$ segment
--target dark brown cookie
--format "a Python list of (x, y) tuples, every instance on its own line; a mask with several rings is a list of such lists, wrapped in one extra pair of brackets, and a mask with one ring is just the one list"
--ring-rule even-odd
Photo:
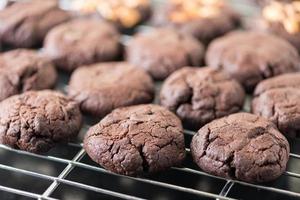
[(179, 31), (193, 36), (198, 39), (205, 44), (207, 44), (212, 40), (236, 28), (239, 26), (240, 20), (240, 16), (226, 4), (226, 1), (222, 0), (212, 2), (208, 1), (191, 0), (187, 1), (170, 0), (165, 6), (160, 7), (154, 14), (154, 18), (153, 20), (155, 25), (164, 27), (167, 26), (172, 27)]
[(239, 113), (215, 120), (201, 128), (193, 138), (191, 144), (191, 151), (194, 160), (201, 169), (211, 174), (227, 178), (236, 179), (248, 182), (266, 182), (271, 181), (279, 177), (285, 170), (289, 156), (290, 148), (287, 140), (277, 129), (272, 122), (267, 121), (265, 118), (247, 113)]
[(203, 62), (204, 53), (204, 49), (203, 45), (191, 37), (177, 32), (175, 30), (167, 29), (155, 29), (151, 31), (146, 33), (136, 35), (129, 43), (126, 49), (127, 60), (138, 67), (142, 67), (154, 78), (160, 80), (165, 78), (173, 72), (178, 69), (185, 66), (201, 66)]
[(255, 91), (255, 96), (252, 102), (252, 112), (267, 118), (275, 124), (276, 124), (279, 130), (284, 134), (292, 137), (299, 136), (300, 126), (300, 72), (295, 74), (291, 74), (283, 75), (266, 80), (260, 83), (257, 87)]
[(238, 31), (229, 34), (212, 42), (208, 48), (206, 56), (206, 63), (214, 68), (222, 70), (241, 83), (248, 92), (251, 92), (258, 83), (264, 79), (284, 73), (295, 72), (300, 70), (300, 58), (296, 49), (286, 41), (270, 34), (255, 32), (247, 32)]
[(66, 141), (77, 135), (81, 125), (81, 114), (77, 104), (60, 93), (48, 90), (42, 91), (31, 91), (18, 95), (13, 96), (5, 100), (0, 103), (0, 143), (10, 146), (13, 148), (24, 150), (31, 152), (38, 153), (46, 152), (58, 142)]
[(90, 128), (84, 140), (84, 147), (91, 159), (98, 163), (106, 169), (116, 173), (133, 176), (147, 172), (151, 173), (161, 171), (180, 164), (184, 160), (185, 156), (184, 135), (180, 120), (172, 113), (166, 109), (157, 105), (147, 104), (116, 109), (112, 113), (108, 115), (96, 125)]
[(272, 89), (283, 88), (291, 88), (300, 89), (300, 73), (289, 73), (281, 75), (271, 78), (270, 78), (260, 82), (256, 87), (254, 92), (254, 96), (258, 96), (263, 93), (267, 91)]
[(117, 30), (112, 25), (97, 19), (88, 18), (86, 19), (78, 19), (59, 25), (50, 31), (45, 40), (44, 51), (47, 56), (60, 68), (67, 71), (71, 71), (80, 66), (93, 63), (118, 59), (121, 53), (121, 47), (119, 41), (120, 36)]
[(182, 120), (185, 127), (189, 129), (197, 130), (204, 125), (214, 119), (222, 117), (241, 110), (243, 106), (245, 96), (245, 92), (239, 83), (220, 71), (207, 67), (199, 68), (186, 67), (175, 72), (169, 77), (167, 78), (162, 87), (160, 94), (160, 103), (165, 107), (174, 112)]
[(38, 90), (51, 88), (56, 84), (57, 74), (55, 68), (47, 59), (43, 57), (37, 52), (32, 50), (19, 49), (17, 50), (9, 51), (5, 53), (0, 54), (0, 101), (1, 101), (10, 96), (24, 92), (30, 90)]
[(118, 62), (114, 63), (109, 63), (97, 64), (90, 66), (79, 68), (72, 74), (68, 90), (68, 94), (79, 103), (82, 111), (99, 117), (103, 117), (114, 109), (119, 107), (151, 102), (154, 97), (154, 85), (149, 75), (143, 70), (124, 62)]
[(58, 6), (56, 0), (47, 0), (42, 3), (38, 0), (32, 0), (30, 1), (21, 1), (13, 4), (0, 11), (0, 40), (2, 44), (12, 47), (20, 47), (25, 48), (34, 47), (42, 44), (44, 38), (48, 31), (55, 26), (70, 19), (70, 14), (65, 11), (61, 10)]
[(97, 13), (102, 18), (116, 25), (119, 29), (124, 30), (130, 29), (141, 23), (149, 18), (151, 14), (150, 0), (133, 0), (135, 1), (129, 0), (101, 0), (97, 1), (93, 0), (75, 0), (72, 5), (72, 9), (80, 11), (83, 15)]

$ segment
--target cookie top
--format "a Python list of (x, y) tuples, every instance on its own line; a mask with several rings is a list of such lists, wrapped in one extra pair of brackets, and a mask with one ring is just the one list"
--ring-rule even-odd
[(239, 24), (240, 20), (240, 16), (233, 10), (227, 5), (226, 1), (222, 0), (213, 1), (197, 0), (191, 0), (187, 1), (181, 0), (172, 0), (159, 8), (154, 15), (154, 24), (158, 26), (167, 26), (172, 27), (179, 31), (193, 36), (198, 39), (205, 44), (208, 44), (211, 40), (224, 34), (236, 28)]
[(154, 97), (154, 85), (150, 76), (143, 70), (124, 62), (118, 62), (114, 63), (107, 63), (97, 64), (77, 69), (72, 75), (69, 85), (68, 92), (69, 96), (79, 102), (82, 111), (99, 117), (103, 117), (114, 109), (118, 107), (126, 106), (144, 103), (150, 103)]
[(102, 18), (108, 21), (117, 25), (121, 29), (129, 29), (134, 27), (149, 17), (151, 12), (150, 0), (119, 0), (110, 1), (104, 0), (75, 0), (72, 4), (72, 9), (79, 11), (84, 14), (89, 14), (97, 12)]
[(252, 102), (252, 112), (255, 114), (260, 115), (271, 120), (275, 124), (276, 124), (278, 128), (283, 134), (293, 137), (299, 136), (300, 126), (300, 90), (293, 88), (279, 88), (275, 89), (272, 89), (265, 92), (254, 98)]
[(57, 25), (70, 19), (70, 14), (64, 11), (59, 8), (56, 0), (47, 0), (42, 3), (38, 0), (32, 0), (30, 1), (24, 1), (16, 2), (13, 4), (0, 11), (0, 40), (2, 44), (12, 47), (16, 47), (27, 48), (34, 47), (41, 44), (45, 36), (50, 29)]
[(269, 90), (279, 88), (291, 88), (300, 89), (300, 73), (287, 73), (289, 74), (285, 74), (281, 75), (271, 78), (265, 80), (259, 83), (256, 87), (254, 92), (254, 96), (257, 96)]
[(215, 120), (201, 128), (196, 135), (192, 138), (191, 149), (192, 155), (194, 160), (201, 169), (211, 174), (227, 178), (236, 179), (248, 182), (267, 182), (276, 179), (285, 171), (289, 155), (290, 150), (288, 142), (284, 136), (278, 131), (273, 123), (268, 121), (262, 117), (247, 113), (238, 113), (216, 120)]
[(296, 49), (286, 41), (278, 37), (269, 34), (256, 32), (249, 32), (237, 31), (215, 40), (209, 45), (206, 56), (206, 63), (211, 66), (217, 69), (221, 69), (232, 77), (240, 82), (248, 92), (251, 92), (257, 84), (264, 79), (284, 73), (295, 72), (300, 70), (300, 58)]
[(55, 68), (48, 59), (41, 56), (38, 52), (31, 50), (21, 49), (10, 51), (0, 54), (0, 101), (1, 101), (10, 96), (30, 90), (38, 90), (50, 88), (54, 87), (57, 78), (57, 74)]
[(126, 175), (138, 175), (144, 172), (156, 172), (161, 171), (173, 166), (178, 165), (184, 160), (185, 156), (184, 135), (180, 120), (172, 113), (166, 109), (157, 105), (147, 104), (116, 109), (97, 124), (89, 129), (84, 140), (84, 147), (89, 156), (96, 162), (105, 168), (113, 172)]
[(204, 49), (203, 45), (191, 37), (175, 31), (171, 29), (154, 29), (154, 30), (134, 36), (126, 48), (126, 54), (128, 62), (140, 67), (144, 68), (153, 78), (160, 80), (165, 78), (173, 72), (178, 69), (185, 66), (201, 66), (203, 62), (204, 53)]
[(85, 18), (83, 19), (76, 19), (53, 28), (46, 37), (44, 47), (45, 54), (60, 68), (67, 71), (71, 71), (80, 66), (98, 62), (114, 60), (120, 57), (121, 47), (119, 41), (120, 36), (117, 30), (110, 24), (100, 20), (92, 18)]
[(245, 92), (239, 83), (220, 71), (207, 67), (199, 68), (186, 67), (175, 72), (169, 77), (166, 80), (163, 84), (160, 94), (160, 103), (178, 115), (186, 128), (198, 130), (202, 126), (214, 119), (219, 118), (232, 113), (237, 112), (242, 109), (245, 96)]
[(31, 91), (18, 95), (13, 96), (5, 100), (0, 103), (0, 143), (10, 146), (14, 148), (36, 153), (40, 153), (48, 151), (55, 143), (69, 140), (71, 138), (76, 136), (81, 126), (81, 114), (77, 104), (60, 93), (48, 90), (44, 90), (42, 91)]

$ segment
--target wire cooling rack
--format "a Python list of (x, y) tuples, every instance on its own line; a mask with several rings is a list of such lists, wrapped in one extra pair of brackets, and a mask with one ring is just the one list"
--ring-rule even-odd
[[(266, 184), (261, 184), (257, 185), (234, 180), (230, 180), (214, 176), (201, 171), (193, 162), (190, 153), (189, 146), (192, 136), (196, 133), (186, 130), (184, 131), (186, 144), (187, 157), (181, 168), (174, 167), (167, 171), (149, 176), (137, 178), (124, 176), (112, 173), (102, 168), (91, 160), (82, 147), (82, 139), (88, 127), (97, 122), (85, 116), (85, 123), (76, 141), (66, 144), (59, 145), (46, 154), (42, 155), (34, 154), (23, 151), (12, 149), (0, 144), (0, 199), (64, 199), (68, 200), (115, 199), (154, 199), (158, 200), (175, 199), (222, 199), (226, 200), (233, 199), (300, 199), (300, 140), (296, 139), (290, 140), (291, 150), (290, 158), (286, 172), (276, 181)], [(240, 0), (236, 0), (233, 5), (242, 11), (246, 18), (251, 15), (257, 9), (249, 4)], [(69, 77), (68, 74), (60, 73), (57, 89), (65, 92)], [(249, 103), (250, 97), (245, 104), (245, 111), (249, 110)], [(126, 43), (130, 36), (124, 36), (122, 41)], [(157, 90), (156, 95), (159, 91), (160, 83), (157, 83)], [(148, 27), (141, 26), (140, 29), (144, 29)]]

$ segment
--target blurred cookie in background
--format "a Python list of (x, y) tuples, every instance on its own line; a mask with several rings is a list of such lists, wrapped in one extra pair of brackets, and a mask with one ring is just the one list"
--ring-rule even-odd
[(190, 34), (198, 39), (204, 43), (207, 44), (213, 39), (226, 33), (234, 29), (238, 26), (240, 21), (240, 17), (238, 13), (231, 9), (224, 0), (191, 0), (187, 1), (181, 0), (170, 0), (162, 7), (157, 9), (154, 15), (153, 21), (154, 25), (161, 26), (170, 26), (184, 33)]
[(122, 49), (119, 41), (120, 35), (116, 28), (111, 24), (99, 19), (89, 18), (85, 18), (81, 19), (76, 19), (66, 23), (61, 24), (50, 31), (45, 40), (44, 47), (44, 54), (53, 61), (56, 66), (61, 69), (70, 72), (82, 65), (92, 64), (97, 62), (112, 61), (120, 58)]
[(129, 29), (133, 28), (137, 25), (149, 18), (151, 11), (150, 0), (75, 0), (71, 6), (73, 10), (77, 10), (83, 14), (92, 14), (96, 13), (100, 15), (104, 19), (111, 22), (121, 29)]
[(275, 76), (286, 73), (296, 72), (300, 70), (300, 58), (296, 49), (287, 41), (281, 38), (271, 34), (261, 32), (245, 31), (235, 31), (222, 37), (215, 39), (209, 46), (206, 55), (206, 61), (207, 65), (225, 72), (242, 84), (247, 92), (251, 93), (257, 84), (263, 80)]
[(164, 28), (158, 28), (144, 33), (140, 33), (134, 36), (126, 48), (126, 59), (135, 66), (140, 67), (146, 70), (154, 79), (158, 80), (162, 80), (169, 76), (173, 72), (180, 68), (187, 66), (202, 66), (205, 52), (204, 47), (201, 43), (194, 38), (190, 36), (176, 31), (172, 29)]
[(12, 48), (28, 48), (41, 46), (44, 38), (48, 31), (55, 26), (70, 19), (71, 17), (69, 13), (59, 8), (57, 0), (50, 0), (41, 2), (37, 0), (32, 0), (30, 1), (24, 1), (16, 2), (7, 7), (0, 11), (0, 40), (3, 45)]
[(57, 78), (57, 73), (53, 64), (47, 59), (39, 54), (37, 51), (24, 49), (15, 49), (17, 50), (8, 51), (4, 53), (0, 54), (0, 101), (1, 101), (13, 95), (22, 93), (31, 90), (39, 90), (53, 88), (55, 85)]

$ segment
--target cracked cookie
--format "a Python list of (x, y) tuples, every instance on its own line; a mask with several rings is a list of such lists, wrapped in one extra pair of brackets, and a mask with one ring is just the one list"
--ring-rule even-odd
[(118, 59), (121, 54), (121, 46), (119, 42), (120, 35), (114, 26), (106, 22), (92, 18), (86, 18), (84, 19), (76, 19), (66, 23), (64, 23), (54, 28), (47, 34), (44, 46), (44, 53), (54, 62), (57, 67), (67, 71), (71, 71), (80, 66), (98, 62), (111, 61)]
[(10, 51), (0, 54), (0, 102), (10, 96), (17, 94), (22, 93), (29, 90), (38, 90), (51, 88), (55, 85), (57, 78), (57, 73), (52, 63), (45, 58), (41, 56), (38, 52), (31, 50), (21, 49)]
[(6, 46), (26, 48), (35, 47), (41, 45), (45, 36), (50, 29), (57, 25), (70, 19), (70, 14), (63, 10), (58, 7), (56, 0), (47, 0), (42, 3), (38, 0), (33, 0), (29, 1), (20, 1), (13, 4), (0, 11), (0, 42)]
[(165, 5), (158, 8), (154, 14), (154, 17), (153, 21), (154, 25), (161, 27), (170, 27), (175, 29), (185, 34), (188, 34), (193, 36), (202, 42), (207, 45), (210, 41), (238, 27), (240, 23), (240, 17), (238, 13), (231, 9), (225, 0), (216, 0), (212, 1), (202, 0), (169, 0)]
[(206, 54), (206, 61), (209, 66), (222, 70), (238, 81), (243, 85), (247, 92), (252, 92), (256, 85), (261, 81), (270, 77), (276, 76), (285, 73), (300, 71), (300, 59), (296, 49), (286, 41), (278, 37), (265, 33), (237, 31), (215, 40), (211, 43)]
[(98, 117), (103, 117), (114, 109), (119, 107), (152, 102), (154, 95), (154, 85), (152, 79), (145, 71), (125, 62), (116, 62), (112, 63), (108, 63), (96, 64), (80, 68), (74, 71), (71, 77), (68, 90), (68, 95), (79, 103), (82, 111)]
[(271, 181), (279, 177), (285, 170), (289, 156), (290, 148), (287, 140), (278, 130), (273, 123), (262, 117), (247, 113), (238, 113), (219, 119), (215, 120), (201, 128), (193, 138), (191, 144), (191, 152), (194, 160), (201, 169), (213, 175), (249, 182), (266, 182)]
[(245, 93), (240, 84), (236, 81), (231, 79), (229, 76), (222, 72), (208, 67), (198, 68), (186, 67), (175, 72), (170, 76), (166, 80), (163, 84), (160, 94), (160, 104), (174, 112), (183, 121), (183, 125), (189, 129), (197, 130), (204, 125), (214, 119), (222, 117), (226, 115), (240, 111), (242, 109), (245, 97)]
[(128, 62), (143, 68), (155, 79), (161, 80), (164, 79), (176, 70), (185, 66), (201, 66), (203, 62), (204, 52), (204, 48), (202, 44), (193, 38), (189, 36), (179, 33), (174, 30), (170, 29), (155, 29), (149, 32), (136, 35), (129, 43), (129, 44), (126, 48), (126, 55)]
[(185, 150), (183, 129), (180, 121), (173, 113), (164, 108), (157, 105), (149, 104), (145, 105), (132, 106), (116, 109), (97, 124), (89, 129), (84, 140), (84, 147), (90, 158), (106, 169), (119, 174), (134, 176), (146, 173), (152, 173), (162, 171), (174, 166), (180, 165), (185, 157)]
[(300, 73), (296, 73), (294, 74), (289, 74), (283, 75), (266, 80), (260, 83), (257, 87), (255, 91), (255, 95), (252, 101), (252, 112), (255, 114), (260, 115), (267, 118), (275, 124), (282, 133), (291, 137), (299, 136), (300, 126)]
[(41, 91), (32, 91), (26, 92), (20, 95), (16, 95), (8, 98), (0, 103), (0, 143), (7, 145), (13, 148), (19, 149), (35, 153), (41, 153), (46, 152), (57, 143), (67, 141), (77, 135), (81, 126), (81, 114), (77, 104), (62, 94), (58, 92), (47, 90)]

